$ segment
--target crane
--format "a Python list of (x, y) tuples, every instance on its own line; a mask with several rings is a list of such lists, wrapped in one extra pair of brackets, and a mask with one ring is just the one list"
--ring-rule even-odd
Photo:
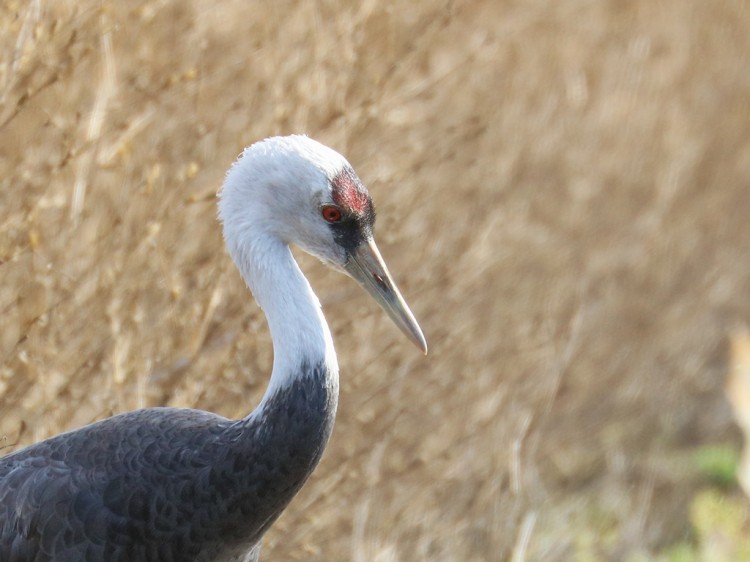
[(267, 319), (273, 342), (274, 358), (270, 380), (259, 405), (248, 416), (235, 421), (201, 410), (159, 407), (127, 412), (50, 438), (0, 458), (0, 561), (136, 561), (140, 562), (257, 561), (263, 535), (295, 496), (317, 465), (330, 436), (338, 403), (338, 364), (330, 332), (318, 300), (290, 252), (292, 243), (354, 279), (373, 297), (408, 338), (426, 354), (427, 346), (422, 331), (396, 286), (373, 240), (375, 213), (370, 194), (343, 155), (303, 135), (266, 138), (247, 147), (227, 173), (219, 195), (218, 212), (227, 249)]

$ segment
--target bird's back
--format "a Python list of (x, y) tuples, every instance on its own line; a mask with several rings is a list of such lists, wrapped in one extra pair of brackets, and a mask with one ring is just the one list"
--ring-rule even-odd
[[(209, 534), (222, 532), (209, 524), (223, 507), (219, 481), (213, 469), (220, 458), (221, 441), (234, 422), (204, 411), (156, 408), (127, 413), (42, 442), (0, 459), (0, 560), (141, 560), (145, 561), (214, 560), (221, 550), (231, 550), (231, 543), (220, 544)], [(220, 558), (242, 560), (253, 544), (241, 540), (237, 545), (236, 557)]]
[(332, 429), (337, 388), (331, 386), (326, 366), (302, 367), (305, 374), (270, 398), (261, 410), (237, 422), (200, 410), (156, 408), (126, 413), (47, 440), (0, 459), (0, 561), (77, 560), (159, 562), (243, 561), (256, 559), (259, 540), (304, 483), (319, 460)]

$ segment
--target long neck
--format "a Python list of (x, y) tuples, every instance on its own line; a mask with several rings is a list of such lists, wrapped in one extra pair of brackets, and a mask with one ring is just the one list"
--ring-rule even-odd
[(246, 417), (227, 426), (212, 462), (232, 500), (226, 502), (224, 515), (214, 518), (235, 536), (224, 536), (225, 548), (230, 549), (236, 544), (243, 548), (256, 542), (280, 514), (304, 483), (319, 461), (332, 431), (338, 401), (338, 367), (329, 329), (322, 314), (319, 302), (285, 244), (274, 237), (255, 233), (245, 245), (228, 247), (241, 273), (267, 317), (274, 345), (274, 363), (271, 379), (260, 405)]
[(319, 302), (284, 241), (283, 226), (275, 217), (286, 196), (278, 183), (267, 179), (269, 172), (256, 156), (246, 155), (233, 166), (226, 178), (219, 204), (219, 216), (223, 223), (227, 248), (245, 281), (266, 315), (273, 340), (274, 362), (270, 381), (260, 405), (246, 417), (223, 427), (211, 462), (220, 488), (227, 491), (228, 500), (222, 507), (223, 515), (214, 517), (216, 524), (237, 534), (233, 539), (223, 538), (225, 544), (250, 545), (257, 541), (299, 490), (318, 463), (332, 431), (338, 401), (338, 367), (330, 332), (322, 313)]
[(309, 369), (322, 368), (327, 375), (327, 383), (337, 399), (338, 387), (338, 366), (330, 331), (324, 317), (318, 300), (294, 259), (288, 246), (276, 238), (259, 236), (240, 256), (235, 257), (241, 273), (267, 318), (273, 342), (274, 360), (271, 378), (259, 410), (265, 408), (269, 400), (299, 379), (309, 376)]

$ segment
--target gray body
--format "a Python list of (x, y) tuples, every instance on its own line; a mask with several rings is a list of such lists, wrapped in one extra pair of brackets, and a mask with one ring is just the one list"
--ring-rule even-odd
[(337, 400), (325, 367), (301, 365), (301, 377), (269, 398), (261, 411), (237, 422), (200, 410), (156, 408), (125, 413), (52, 438), (0, 459), (0, 560), (4, 562), (79, 561), (134, 561), (151, 562), (257, 560), (260, 538), (288, 504), (316, 466), (331, 433)]

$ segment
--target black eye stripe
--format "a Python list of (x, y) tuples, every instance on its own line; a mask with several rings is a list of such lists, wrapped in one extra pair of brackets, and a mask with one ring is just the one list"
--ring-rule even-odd
[(372, 231), (370, 226), (355, 215), (344, 215), (340, 222), (329, 223), (335, 241), (349, 253), (353, 253), (364, 241), (371, 237)]

